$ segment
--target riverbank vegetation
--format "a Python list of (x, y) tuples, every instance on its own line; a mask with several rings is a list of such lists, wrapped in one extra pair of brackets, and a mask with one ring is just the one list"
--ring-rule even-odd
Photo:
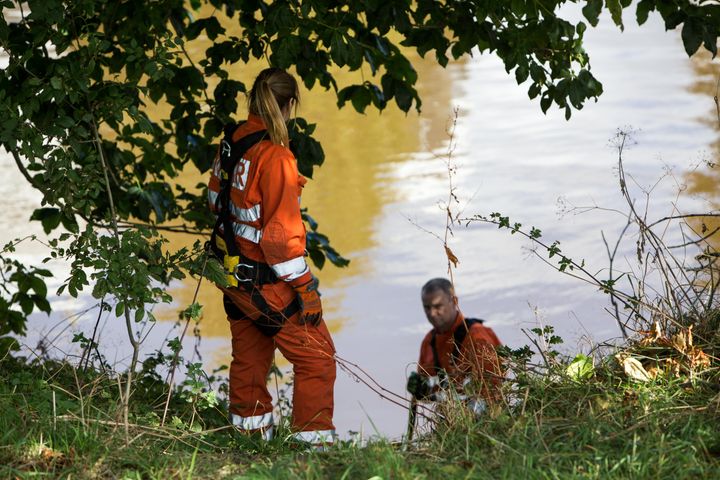
[[(42, 476), (57, 478), (344, 478), (348, 479), (483, 478), (717, 478), (720, 472), (720, 312), (715, 312), (702, 328), (679, 328), (672, 332), (650, 330), (620, 349), (608, 346), (571, 358), (549, 351), (550, 365), (532, 366), (524, 349), (506, 353), (513, 375), (505, 386), (507, 401), (476, 420), (460, 405), (450, 406), (421, 426), (411, 444), (380, 439), (368, 441), (343, 441), (321, 453), (284, 440), (282, 424), (274, 441), (267, 444), (239, 434), (228, 427), (222, 395), (215, 397), (198, 379), (188, 379), (178, 386), (171, 400), (166, 425), (160, 427), (167, 391), (166, 383), (147, 367), (137, 376), (130, 413), (129, 436), (125, 435), (119, 377), (93, 368), (83, 369), (66, 362), (5, 356), (0, 366), (0, 478), (27, 478)], [(536, 332), (547, 340), (559, 341), (548, 329)]]

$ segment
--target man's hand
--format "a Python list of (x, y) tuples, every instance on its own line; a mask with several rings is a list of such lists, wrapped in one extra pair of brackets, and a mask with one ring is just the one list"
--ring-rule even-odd
[(308, 323), (314, 326), (318, 326), (322, 319), (322, 305), (318, 289), (319, 282), (315, 277), (311, 277), (311, 280), (301, 285), (294, 287), (301, 309), (299, 323), (303, 325)]
[(407, 384), (407, 391), (413, 395), (416, 399), (421, 400), (426, 398), (430, 395), (431, 389), (428, 378), (429, 377), (421, 375), (417, 372), (412, 372), (409, 376)]

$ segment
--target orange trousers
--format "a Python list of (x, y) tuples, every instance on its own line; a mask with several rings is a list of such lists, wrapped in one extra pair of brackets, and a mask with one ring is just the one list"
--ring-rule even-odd
[[(232, 360), (230, 368), (230, 412), (236, 425), (245, 430), (254, 430), (272, 428), (272, 398), (267, 388), (267, 379), (273, 360), (276, 347), (293, 366), (294, 380), (293, 393), (292, 427), (298, 439), (314, 443), (327, 442), (334, 434), (333, 416), (334, 402), (333, 392), (336, 375), (335, 348), (326, 324), (322, 321), (316, 326), (299, 324), (300, 314), (296, 313), (286, 320), (279, 332), (272, 337), (266, 336), (251, 322), (261, 315), (244, 290), (222, 288), (223, 291), (246, 317), (241, 319), (228, 317), (232, 335)], [(295, 292), (284, 281), (263, 286), (261, 291), (270, 306), (280, 311), (295, 298)]]

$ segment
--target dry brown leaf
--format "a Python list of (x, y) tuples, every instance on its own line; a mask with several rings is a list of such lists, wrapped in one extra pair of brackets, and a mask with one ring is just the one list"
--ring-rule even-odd
[(627, 376), (635, 380), (644, 382), (649, 381), (653, 378), (644, 367), (639, 360), (626, 354), (617, 354), (616, 358), (622, 365)]
[(658, 321), (655, 321), (652, 330), (648, 330), (640, 331), (640, 334), (644, 335), (644, 337), (640, 339), (639, 344), (642, 346), (648, 346), (653, 345), (659, 342), (663, 337), (662, 330)]
[(653, 338), (654, 340), (658, 340), (663, 337), (662, 331), (659, 323), (657, 320), (654, 322), (653, 329)]
[(680, 376), (681, 371), (681, 364), (676, 359), (672, 358), (665, 359), (666, 364), (665, 368), (668, 375)]
[(43, 443), (31, 444), (25, 456), (26, 461), (31, 465), (39, 466), (44, 469), (48, 469), (52, 468), (61, 467), (70, 463), (74, 454), (74, 450), (70, 449), (70, 457), (67, 456), (61, 451), (50, 448)]
[(445, 249), (448, 260), (453, 263), (453, 265), (456, 269), (459, 262), (459, 260), (452, 251), (447, 245), (445, 245)]
[(706, 368), (710, 367), (711, 363), (710, 357), (701, 349), (697, 348), (693, 348), (688, 354), (690, 361), (690, 365), (692, 369), (699, 368)]
[(671, 339), (671, 344), (674, 349), (683, 354), (685, 354), (688, 348), (687, 339), (685, 332), (681, 331), (675, 335)]

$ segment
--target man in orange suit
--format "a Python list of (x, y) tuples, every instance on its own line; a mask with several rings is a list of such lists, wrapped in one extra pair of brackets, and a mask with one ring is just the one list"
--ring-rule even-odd
[(493, 330), (483, 324), (482, 320), (464, 317), (458, 306), (458, 300), (451, 282), (443, 278), (436, 278), (426, 282), (421, 291), (421, 298), (427, 319), (433, 327), (422, 342), (417, 372), (413, 372), (408, 379), (407, 389), (418, 400), (444, 401), (452, 395), (457, 399), (463, 400), (474, 413), (481, 414), (486, 410), (488, 405), (499, 400), (502, 371), (496, 350), (501, 344)]

